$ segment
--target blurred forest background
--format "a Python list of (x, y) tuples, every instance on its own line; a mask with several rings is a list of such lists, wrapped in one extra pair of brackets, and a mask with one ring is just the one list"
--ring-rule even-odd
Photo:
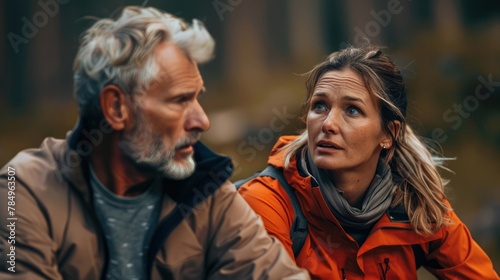
[[(304, 127), (299, 118), (305, 91), (303, 73), (308, 71), (328, 54), (350, 44), (362, 43), (361, 37), (385, 46), (403, 72), (408, 85), (410, 122), (420, 134), (440, 144), (444, 155), (457, 158), (447, 164), (455, 173), (442, 174), (451, 180), (449, 196), (456, 211), (471, 230), (474, 237), (493, 259), (498, 272), (500, 267), (500, 7), (500, 1), (473, 0), (383, 0), (187, 0), (183, 1), (151, 0), (145, 3), (189, 20), (197, 18), (203, 21), (217, 42), (216, 59), (200, 68), (208, 91), (201, 100), (213, 124), (203, 138), (214, 150), (232, 157), (237, 167), (233, 179), (239, 179), (265, 167), (268, 152), (279, 135), (295, 133)], [(85, 16), (108, 17), (125, 5), (142, 5), (145, 1), (49, 0), (0, 0), (0, 166), (4, 164), (21, 149), (38, 146), (45, 136), (61, 138), (74, 126), (77, 115), (77, 108), (72, 92), (72, 62), (77, 50), (80, 34), (93, 23)]]

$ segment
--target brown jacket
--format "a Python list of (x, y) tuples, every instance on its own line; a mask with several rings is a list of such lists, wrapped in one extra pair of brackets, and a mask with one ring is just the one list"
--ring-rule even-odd
[[(0, 170), (0, 192), (1, 204), (0, 219), (4, 225), (12, 222), (16, 227), (0, 226), (0, 279), (101, 279), (107, 262), (105, 241), (92, 206), (92, 198), (83, 167), (77, 154), (68, 147), (67, 141), (46, 138), (40, 148), (22, 151)], [(225, 179), (231, 175), (231, 167), (217, 170), (206, 170), (199, 176), (223, 178), (217, 191), (207, 197), (200, 193), (192, 199), (204, 199), (175, 229), (161, 246), (152, 264), (151, 279), (309, 279), (308, 273), (297, 268), (277, 238), (267, 236), (261, 220), (237, 193), (233, 185)], [(168, 215), (176, 205), (175, 196), (166, 191), (163, 200), (160, 221)], [(15, 202), (11, 209), (6, 208), (8, 199)], [(219, 157), (203, 146), (212, 156)], [(15, 272), (9, 271), (13, 264)]]

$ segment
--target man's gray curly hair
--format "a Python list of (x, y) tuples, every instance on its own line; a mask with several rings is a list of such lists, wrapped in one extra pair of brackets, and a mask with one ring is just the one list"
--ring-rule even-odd
[(133, 100), (138, 94), (142, 94), (147, 90), (147, 86), (156, 78), (158, 68), (154, 55), (154, 48), (161, 43), (168, 40), (174, 43), (186, 52), (196, 63), (203, 63), (209, 61), (213, 56), (215, 42), (201, 22), (195, 19), (190, 26), (184, 20), (150, 7), (146, 8), (135, 6), (125, 7), (116, 19), (100, 19), (84, 32), (80, 46), (74, 62), (74, 90), (79, 106), (80, 116), (85, 117), (91, 126), (96, 125), (103, 117), (99, 104), (98, 97), (103, 87), (110, 84), (115, 84), (128, 94), (129, 100)]

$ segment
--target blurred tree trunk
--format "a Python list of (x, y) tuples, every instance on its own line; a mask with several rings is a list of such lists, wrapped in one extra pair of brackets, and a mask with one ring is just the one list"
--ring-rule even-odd
[(3, 16), (2, 41), (2, 71), (1, 75), (2, 92), (5, 96), (6, 108), (17, 113), (22, 113), (28, 110), (29, 100), (30, 84), (26, 79), (31, 71), (28, 71), (30, 63), (27, 56), (30, 40), (23, 35), (23, 23), (22, 18), (26, 16), (26, 19), (31, 20), (31, 16), (32, 10), (31, 6), (19, 1), (1, 1), (2, 11)]
[(323, 57), (325, 52), (323, 36), (323, 26), (321, 18), (321, 0), (315, 0), (305, 1), (301, 0), (289, 0), (289, 6), (288, 25), (290, 37), (290, 46), (293, 60), (300, 64), (305, 64), (310, 67), (311, 63), (317, 63), (319, 58)]
[(373, 19), (373, 17), (370, 13), (375, 7), (374, 1), (355, 1), (347, 0), (345, 3), (346, 12), (347, 16), (347, 20), (346, 24), (348, 28), (348, 32), (349, 36), (348, 44), (357, 44), (364, 43), (363, 38), (364, 37), (368, 38), (371, 43), (375, 43), (379, 41), (378, 37), (380, 32), (376, 32), (376, 30), (371, 28), (370, 23)]
[(266, 47), (268, 43), (266, 39), (266, 19), (267, 7), (264, 0), (256, 0), (252, 1), (244, 1), (225, 14), (224, 21), (227, 21), (227, 30), (225, 38), (225, 69), (226, 75), (233, 86), (238, 89), (240, 94), (245, 95), (255, 94), (258, 87), (262, 82), (267, 74), (266, 63)]
[(463, 32), (463, 25), (459, 10), (459, 6), (454, 2), (456, 1), (444, 0), (434, 2), (434, 13), (436, 25), (437, 30), (442, 36), (446, 43), (450, 43), (450, 46), (454, 46), (454, 44), (458, 38)]
[[(62, 85), (66, 83), (62, 80), (67, 77), (60, 74), (65, 72), (61, 67), (61, 46), (66, 46), (61, 40), (62, 36), (61, 23), (61, 18), (60, 14), (64, 12), (66, 5), (59, 5), (59, 11), (53, 17), (49, 17), (47, 24), (39, 28), (38, 33), (29, 43), (29, 54), (31, 67), (30, 72), (34, 73), (32, 89), (30, 96), (34, 96), (35, 101), (47, 101), (51, 102), (63, 99), (70, 99), (72, 94), (67, 94), (66, 89), (62, 89)], [(41, 10), (37, 4), (34, 11)]]
[(322, 37), (325, 43), (325, 48), (327, 51), (325, 54), (341, 49), (345, 45), (348, 40), (349, 32), (348, 24), (347, 23), (346, 2), (351, 0), (330, 1), (332, 0), (323, 0), (322, 2), (321, 11), (319, 15), (321, 16), (321, 24), (323, 27), (323, 33)]

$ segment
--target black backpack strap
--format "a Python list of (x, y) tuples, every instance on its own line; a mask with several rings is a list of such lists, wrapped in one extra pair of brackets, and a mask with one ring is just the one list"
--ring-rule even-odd
[(425, 253), (422, 248), (420, 244), (415, 244), (411, 245), (415, 259), (416, 269), (418, 269), (422, 266), (425, 261)]
[[(392, 223), (393, 222), (399, 222), (410, 223), (410, 220), (407, 214), (403, 204), (400, 204), (396, 206), (387, 210), (387, 213)], [(425, 253), (422, 248), (422, 244), (413, 244), (411, 245), (415, 260), (416, 265), (416, 269), (418, 269), (422, 266), (425, 261)]]
[(302, 211), (300, 204), (298, 200), (294, 189), (290, 185), (287, 181), (282, 171), (270, 165), (262, 171), (258, 176), (266, 176), (277, 179), (282, 187), (284, 188), (288, 195), (292, 203), (295, 215), (290, 232), (292, 243), (292, 249), (295, 257), (297, 257), (302, 248), (305, 241), (308, 233), (307, 220)]
[(239, 189), (242, 185), (251, 180), (259, 176), (260, 176), (261, 173), (259, 172), (257, 172), (252, 175), (252, 176), (238, 180), (238, 181), (232, 183), (235, 185), (236, 189)]

